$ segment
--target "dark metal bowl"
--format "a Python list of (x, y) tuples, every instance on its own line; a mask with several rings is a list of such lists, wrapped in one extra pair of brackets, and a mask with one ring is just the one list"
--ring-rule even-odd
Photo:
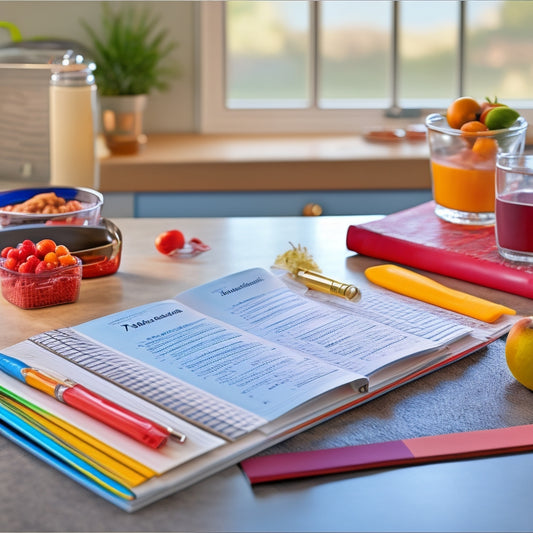
[(89, 278), (112, 274), (117, 271), (120, 264), (122, 245), (122, 235), (120, 229), (108, 219), (102, 218), (99, 224), (83, 226), (73, 225), (47, 225), (39, 224), (15, 226), (9, 226), (0, 230), (0, 249), (9, 246), (14, 246), (26, 239), (36, 242), (49, 237), (58, 244), (65, 244), (72, 254), (80, 258), (83, 268), (83, 278)]

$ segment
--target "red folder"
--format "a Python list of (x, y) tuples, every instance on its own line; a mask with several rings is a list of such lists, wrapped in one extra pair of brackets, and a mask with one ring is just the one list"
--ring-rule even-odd
[(241, 467), (252, 484), (288, 479), (300, 478), (328, 474), (426, 463), (529, 451), (533, 450), (533, 424), (513, 427), (448, 434), (337, 448), (251, 457), (241, 462)]
[(533, 299), (533, 266), (507, 261), (498, 254), (493, 226), (471, 226), (452, 224), (437, 217), (434, 212), (434, 202), (428, 202), (418, 206), (386, 216), (382, 219), (364, 224), (349, 226), (346, 240), (347, 248), (361, 254), (440, 274)]

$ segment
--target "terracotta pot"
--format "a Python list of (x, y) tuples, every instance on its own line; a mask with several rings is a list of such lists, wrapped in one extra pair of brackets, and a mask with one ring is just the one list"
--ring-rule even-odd
[(146, 141), (146, 137), (143, 133), (143, 118), (147, 100), (147, 95), (142, 94), (140, 95), (130, 95), (104, 96), (100, 97), (100, 104), (102, 120), (102, 131), (104, 135), (107, 146), (111, 153), (124, 155), (137, 153), (141, 145)]

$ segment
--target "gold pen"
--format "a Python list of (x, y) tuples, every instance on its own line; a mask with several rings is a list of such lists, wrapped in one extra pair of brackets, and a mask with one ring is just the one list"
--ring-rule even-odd
[(305, 269), (297, 269), (294, 274), (295, 278), (309, 288), (328, 294), (339, 296), (355, 302), (361, 298), (361, 292), (355, 285), (344, 283), (334, 280), (314, 271)]
[(292, 249), (284, 253), (277, 256), (273, 267), (280, 268), (289, 272), (293, 278), (309, 288), (325, 293), (341, 297), (354, 302), (358, 301), (361, 297), (361, 292), (356, 286), (340, 282), (325, 276), (319, 272), (320, 269), (305, 247), (299, 245), (295, 246), (290, 242)]

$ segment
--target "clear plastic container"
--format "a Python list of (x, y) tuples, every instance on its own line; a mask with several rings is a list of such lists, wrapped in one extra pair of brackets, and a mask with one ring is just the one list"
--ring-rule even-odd
[(76, 264), (71, 266), (59, 267), (49, 271), (37, 273), (21, 273), (8, 269), (4, 265), (5, 259), (0, 257), (0, 278), (3, 297), (9, 302), (23, 309), (34, 309), (76, 302), (79, 296), (82, 276), (82, 261), (76, 257)]

